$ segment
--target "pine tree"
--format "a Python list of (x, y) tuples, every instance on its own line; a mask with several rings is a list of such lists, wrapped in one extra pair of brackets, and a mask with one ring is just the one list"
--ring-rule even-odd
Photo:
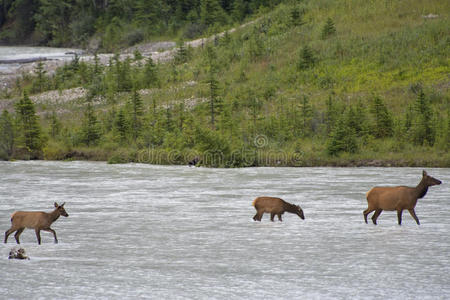
[(429, 100), (425, 96), (424, 91), (420, 91), (415, 104), (414, 108), (415, 112), (413, 128), (412, 127), (413, 135), (413, 142), (418, 145), (422, 145), (426, 143), (432, 147), (435, 141), (435, 137), (436, 133), (433, 124), (433, 114)]
[(87, 146), (96, 145), (101, 136), (98, 121), (91, 103), (89, 100), (86, 107), (85, 116), (83, 121), (82, 128), (83, 141)]
[(303, 16), (303, 11), (301, 11), (298, 7), (294, 7), (293, 9), (292, 7), (290, 14), (291, 24), (294, 26), (300, 26), (304, 24), (304, 22), (302, 18)]
[(376, 138), (381, 138), (388, 137), (392, 136), (393, 132), (393, 122), (392, 117), (388, 109), (381, 98), (375, 97), (372, 104), (371, 112), (373, 116), (374, 120), (374, 124), (372, 128), (372, 132)]
[(206, 26), (210, 26), (216, 24), (214, 23), (223, 24), (225, 23), (225, 14), (219, 2), (219, 0), (201, 0), (200, 9), (200, 15), (201, 23)]
[(144, 77), (143, 84), (144, 82), (144, 87), (148, 88), (152, 87), (159, 86), (157, 67), (151, 57), (152, 56), (149, 56), (144, 67)]
[(44, 69), (44, 65), (42, 61), (39, 61), (35, 67), (34, 70), (35, 75), (36, 73), (36, 79), (34, 83), (33, 81), (33, 91), (35, 92), (39, 92), (39, 93), (44, 91), (46, 83), (46, 75), (45, 77), (46, 70)]
[(14, 132), (13, 120), (11, 116), (5, 109), (0, 116), (0, 159), (4, 159), (8, 160), (12, 156), (14, 148), (15, 133)]
[(50, 120), (50, 135), (52, 138), (56, 138), (60, 133), (61, 129), (61, 123), (58, 119), (55, 111), (53, 111)]
[(308, 97), (304, 96), (303, 97), (300, 103), (301, 123), (302, 136), (308, 136), (311, 132), (311, 122), (313, 114), (312, 108), (310, 103)]
[(15, 108), (19, 121), (19, 132), (25, 147), (30, 153), (33, 159), (34, 158), (38, 157), (42, 149), (43, 143), (41, 136), (41, 128), (39, 124), (39, 119), (35, 111), (35, 107), (33, 103), (28, 96), (27, 92), (24, 90), (23, 96), (17, 104), (16, 102)]
[(130, 100), (131, 112), (131, 127), (133, 140), (136, 142), (137, 138), (141, 135), (142, 127), (142, 120), (144, 112), (143, 111), (143, 107), (142, 100), (138, 92), (135, 88), (132, 93), (132, 96)]
[(332, 19), (329, 17), (326, 22), (323, 28), (322, 27), (321, 37), (322, 39), (326, 39), (331, 36), (336, 34), (336, 30), (335, 25)]
[(333, 156), (337, 155), (341, 152), (357, 153), (358, 147), (356, 136), (354, 129), (349, 126), (345, 114), (338, 119), (335, 127), (330, 136), (327, 146), (327, 153)]
[(305, 70), (314, 67), (316, 60), (312, 51), (308, 46), (304, 46), (301, 51), (300, 53), (300, 57), (298, 65), (298, 68), (301, 70)]
[(126, 141), (127, 135), (127, 124), (124, 111), (123, 109), (120, 109), (116, 116), (115, 124), (115, 128), (117, 131), (119, 135), (119, 139), (121, 143), (124, 143)]
[(184, 41), (182, 41), (182, 40), (178, 42), (178, 48), (177, 50), (174, 58), (176, 63), (178, 64), (182, 64), (187, 62), (189, 58), (189, 54), (187, 49), (186, 49)]
[(216, 57), (216, 53), (212, 47), (208, 47), (206, 52), (207, 52), (208, 63), (209, 65), (209, 70), (207, 82), (209, 86), (210, 95), (209, 100), (210, 104), (210, 108), (211, 124), (213, 129), (215, 129), (215, 118), (218, 113), (220, 108), (219, 97), (219, 83), (217, 79), (216, 80), (216, 75), (218, 71)]

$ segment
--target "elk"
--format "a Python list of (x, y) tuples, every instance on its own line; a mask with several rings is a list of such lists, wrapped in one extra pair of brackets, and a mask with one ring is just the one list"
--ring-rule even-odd
[(40, 231), (42, 230), (47, 231), (53, 233), (54, 237), (54, 242), (58, 243), (56, 232), (50, 228), (51, 224), (57, 220), (61, 215), (65, 217), (69, 216), (64, 208), (65, 203), (59, 205), (55, 202), (54, 204), (55, 208), (52, 212), (48, 213), (47, 212), (33, 211), (29, 212), (23, 211), (18, 211), (14, 212), (11, 216), (11, 228), (5, 232), (5, 236), (4, 243), (6, 243), (9, 236), (12, 232), (16, 231), (14, 236), (16, 240), (17, 244), (20, 244), (19, 237), (26, 227), (27, 228), (35, 229), (36, 236), (39, 244), (41, 244), (41, 240)]
[(271, 221), (274, 221), (274, 216), (277, 214), (279, 221), (283, 221), (281, 215), (287, 212), (297, 214), (301, 219), (305, 219), (302, 209), (297, 205), (291, 204), (279, 198), (273, 197), (257, 197), (252, 204), (255, 208), (257, 212), (253, 218), (253, 220), (257, 221), (261, 221), (261, 219), (264, 213), (271, 213), (270, 217)]
[(373, 211), (376, 211), (372, 217), (373, 224), (377, 225), (377, 219), (383, 210), (390, 211), (397, 211), (398, 223), (401, 226), (402, 218), (402, 212), (406, 208), (419, 226), (420, 224), (419, 220), (415, 213), (414, 209), (419, 198), (423, 198), (426, 194), (430, 186), (439, 185), (441, 181), (428, 175), (424, 169), (423, 176), (419, 184), (415, 187), (400, 186), (392, 187), (374, 187), (366, 193), (366, 196), (368, 204), (368, 208), (363, 212), (365, 223), (368, 223), (367, 219), (367, 215)]

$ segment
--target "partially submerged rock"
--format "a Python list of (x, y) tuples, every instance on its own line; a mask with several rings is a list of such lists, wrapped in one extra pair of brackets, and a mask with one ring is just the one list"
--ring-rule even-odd
[(28, 259), (29, 261), (29, 257), (26, 255), (25, 250), (26, 249), (20, 248), (14, 248), (10, 251), (8, 259)]

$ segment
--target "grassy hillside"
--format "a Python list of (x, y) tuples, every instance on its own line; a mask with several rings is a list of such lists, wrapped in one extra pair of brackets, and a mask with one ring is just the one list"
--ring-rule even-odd
[(197, 155), (203, 165), (223, 167), (273, 165), (277, 166), (348, 165), (450, 166), (450, 123), (449, 66), (450, 40), (449, 3), (445, 1), (418, 1), (306, 0), (289, 2), (259, 16), (253, 24), (219, 37), (199, 48), (186, 47), (180, 43), (174, 60), (153, 66), (146, 58), (122, 61), (112, 60), (109, 66), (101, 67), (75, 62), (58, 71), (55, 76), (28, 77), (19, 82), (13, 98), (23, 98), (22, 90), (28, 90), (33, 94), (54, 89), (62, 90), (80, 86), (84, 88), (83, 96), (74, 101), (63, 97), (56, 103), (41, 95), (35, 104), (40, 115), (42, 147), (28, 150), (19, 126), (15, 126), (17, 139), (11, 157), (38, 157), (49, 159), (98, 159), (113, 162), (186, 163)]

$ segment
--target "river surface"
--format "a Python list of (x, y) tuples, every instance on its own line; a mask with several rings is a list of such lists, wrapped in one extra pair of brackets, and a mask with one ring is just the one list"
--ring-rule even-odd
[[(50, 60), (72, 60), (74, 57), (74, 53), (79, 53), (83, 52), (79, 49), (65, 48), (39, 47), (17, 46), (0, 46), (0, 61), (6, 62), (21, 59), (31, 59), (44, 58)], [(21, 64), (17, 63), (0, 63), (0, 74), (7, 74), (16, 72), (20, 68)]]
[[(419, 200), (415, 210), (422, 225), (417, 225), (407, 211), (403, 213), (403, 225), (398, 227), (396, 212), (383, 212), (378, 220), (378, 226), (364, 223), (362, 212), (367, 206), (364, 194), (375, 185), (415, 185), (420, 181), (422, 170), (417, 168), (254, 168), (232, 169), (191, 168), (184, 166), (156, 166), (141, 164), (111, 165), (93, 162), (0, 162), (0, 227), (3, 233), (10, 225), (10, 214), (15, 210), (52, 210), (53, 202), (64, 203), (69, 217), (60, 217), (52, 226), (57, 232), (59, 244), (54, 244), (51, 233), (42, 232), (42, 245), (37, 245), (34, 229), (26, 229), (21, 236), (22, 245), (31, 260), (8, 260), (8, 252), (15, 246), (14, 235), (9, 236), (8, 243), (0, 245), (0, 299), (250, 299), (450, 299), (450, 169), (427, 169), (428, 173), (442, 181), (443, 185), (431, 187), (424, 199)], [(306, 220), (286, 212), (282, 222), (271, 222), (266, 213), (261, 223), (252, 220), (255, 211), (251, 204), (253, 199), (261, 195), (278, 196), (303, 208)]]

